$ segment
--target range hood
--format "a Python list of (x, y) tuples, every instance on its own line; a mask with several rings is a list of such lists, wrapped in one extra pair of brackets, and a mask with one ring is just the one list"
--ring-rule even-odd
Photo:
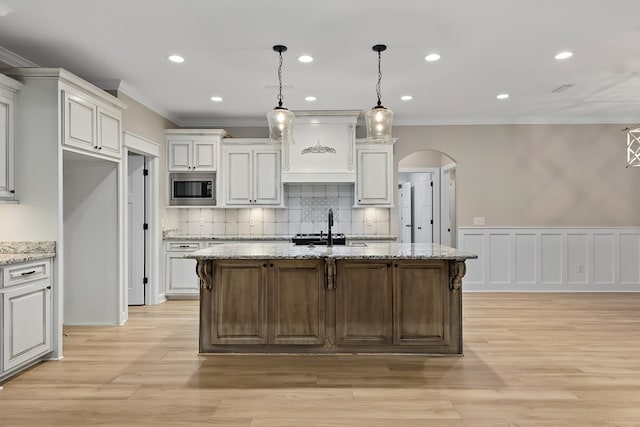
[(294, 143), (285, 143), (282, 148), (283, 156), (282, 183), (356, 183), (355, 150), (356, 139), (355, 134), (356, 123), (361, 112), (357, 110), (339, 111), (296, 111), (293, 132)]

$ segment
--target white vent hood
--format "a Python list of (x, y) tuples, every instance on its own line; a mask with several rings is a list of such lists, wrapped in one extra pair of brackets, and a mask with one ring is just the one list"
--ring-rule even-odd
[(339, 111), (295, 111), (293, 135), (294, 142), (290, 144), (283, 144), (282, 151), (283, 158), (282, 183), (356, 183), (355, 150), (356, 139), (355, 134), (356, 123), (361, 112), (357, 110)]

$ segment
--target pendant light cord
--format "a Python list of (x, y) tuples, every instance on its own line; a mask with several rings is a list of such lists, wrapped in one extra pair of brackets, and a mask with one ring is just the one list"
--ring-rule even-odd
[(381, 52), (382, 51), (378, 50), (378, 78), (376, 87), (377, 101), (377, 106), (381, 106), (381, 81), (382, 77), (381, 68)]
[(279, 54), (279, 58), (278, 75), (279, 86), (278, 103), (279, 107), (282, 107), (283, 103), (282, 86), (282, 72), (283, 60), (282, 53), (280, 50)]

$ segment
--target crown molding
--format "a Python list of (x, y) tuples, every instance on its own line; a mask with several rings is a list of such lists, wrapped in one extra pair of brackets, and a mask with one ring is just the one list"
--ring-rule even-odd
[(108, 90), (120, 92), (135, 100), (147, 108), (177, 125), (182, 126), (181, 120), (175, 115), (161, 106), (127, 82), (123, 80), (112, 79), (110, 80), (104, 80), (92, 81), (92, 83), (104, 90)]
[(182, 127), (214, 127), (218, 128), (233, 127), (268, 127), (266, 116), (262, 119), (254, 118), (240, 119), (236, 118), (222, 119), (212, 119), (200, 118), (190, 119), (188, 118), (180, 120), (177, 124)]
[(38, 67), (38, 65), (18, 55), (11, 51), (0, 46), (0, 61), (6, 64), (11, 67), (21, 68), (26, 67)]

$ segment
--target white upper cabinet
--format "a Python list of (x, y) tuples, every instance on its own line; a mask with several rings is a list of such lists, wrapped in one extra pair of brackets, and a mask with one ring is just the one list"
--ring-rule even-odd
[(228, 139), (223, 148), (224, 157), (223, 174), (225, 201), (225, 206), (268, 205), (280, 205), (282, 189), (281, 176), (281, 151), (279, 146), (273, 146), (266, 143), (262, 144), (255, 144), (255, 140)]
[(220, 141), (225, 134), (225, 130), (189, 129), (166, 130), (168, 153), (168, 170), (171, 172), (188, 172), (192, 171), (211, 172), (216, 172), (219, 168), (219, 159)]
[(62, 91), (64, 120), (63, 127), (63, 143), (65, 147), (99, 156), (117, 159), (121, 159), (122, 131), (122, 108), (112, 108), (95, 96), (72, 87), (65, 87)]
[(355, 206), (366, 205), (391, 206), (393, 202), (393, 193), (392, 189), (393, 181), (393, 146), (382, 144), (359, 144), (356, 151), (357, 161), (357, 181), (355, 199)]
[(0, 200), (7, 200), (12, 201), (16, 200), (15, 183), (15, 156), (14, 152), (15, 142), (15, 105), (17, 93), (22, 86), (22, 84), (10, 78), (0, 74)]

